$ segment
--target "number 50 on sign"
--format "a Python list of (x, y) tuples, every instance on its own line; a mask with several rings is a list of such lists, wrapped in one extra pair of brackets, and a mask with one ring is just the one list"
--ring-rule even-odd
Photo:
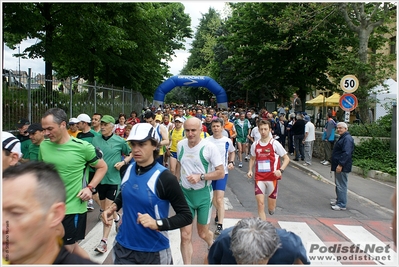
[(356, 91), (358, 89), (359, 83), (358, 79), (353, 75), (347, 75), (343, 77), (340, 82), (340, 86), (343, 91), (347, 93), (352, 93)]

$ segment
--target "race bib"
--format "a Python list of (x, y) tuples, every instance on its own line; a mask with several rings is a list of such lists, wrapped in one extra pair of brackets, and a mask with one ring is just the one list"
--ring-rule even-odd
[(270, 160), (260, 160), (262, 161), (258, 161), (258, 172), (271, 172)]

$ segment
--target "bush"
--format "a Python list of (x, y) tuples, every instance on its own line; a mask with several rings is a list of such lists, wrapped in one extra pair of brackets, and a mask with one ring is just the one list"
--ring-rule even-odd
[(376, 170), (395, 175), (397, 174), (396, 163), (396, 153), (390, 151), (390, 143), (387, 141), (373, 138), (368, 140), (363, 141), (358, 145), (356, 145), (354, 150), (353, 157), (353, 165), (359, 167), (363, 170), (363, 174), (366, 175), (369, 170)]
[(376, 122), (363, 124), (354, 124), (350, 125), (348, 130), (352, 136), (360, 136), (381, 137), (389, 137), (391, 136), (392, 114), (388, 114), (378, 119)]

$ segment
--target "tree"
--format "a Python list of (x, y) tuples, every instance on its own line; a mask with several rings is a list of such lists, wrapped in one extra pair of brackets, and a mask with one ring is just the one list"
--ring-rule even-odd
[[(350, 50), (342, 54), (342, 57), (346, 57), (351, 64), (345, 64), (346, 72), (350, 71), (356, 75), (359, 81), (359, 87), (355, 94), (358, 98), (360, 114), (363, 119), (368, 117), (367, 113), (370, 103), (369, 96), (372, 88), (381, 83), (392, 75), (395, 71), (394, 65), (390, 64), (395, 59), (395, 55), (385, 55), (382, 51), (378, 52), (389, 40), (383, 35), (391, 32), (396, 31), (396, 27), (390, 27), (386, 25), (392, 21), (392, 18), (396, 18), (396, 5), (384, 2), (386, 3), (339, 3), (339, 9), (349, 29), (354, 33), (358, 43)], [(335, 72), (339, 73), (339, 70)], [(341, 76), (335, 76), (338, 78)]]
[[(184, 13), (184, 6), (180, 3), (157, 3), (143, 2), (139, 3), (27, 3), (16, 4), (12, 3), (4, 3), (4, 26), (5, 36), (4, 40), (7, 46), (13, 47), (27, 37), (40, 39), (38, 43), (26, 49), (23, 53), (28, 58), (43, 58), (46, 65), (46, 79), (51, 81), (53, 69), (58, 77), (63, 78), (71, 76), (85, 77), (91, 85), (95, 81), (112, 85), (131, 88), (141, 92), (146, 97), (151, 96), (157, 86), (168, 76), (168, 64), (177, 49), (184, 49), (184, 39), (191, 36), (190, 17)], [(51, 91), (51, 85), (46, 84), (47, 88)]]

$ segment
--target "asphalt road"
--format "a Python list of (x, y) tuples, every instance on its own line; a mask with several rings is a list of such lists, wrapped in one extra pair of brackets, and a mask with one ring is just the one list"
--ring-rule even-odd
[[(283, 178), (278, 185), (278, 195), (276, 213), (271, 216), (267, 214), (267, 220), (271, 221), (276, 227), (285, 228), (301, 236), (303, 242), (306, 247), (313, 242), (349, 242), (353, 243), (364, 242), (371, 242), (388, 243), (392, 244), (392, 230), (391, 225), (392, 213), (382, 208), (353, 195), (348, 195), (348, 206), (346, 211), (335, 211), (330, 208), (330, 199), (335, 198), (335, 186), (315, 177), (291, 164), (285, 171)], [(257, 207), (254, 195), (254, 181), (246, 179), (246, 173), (248, 169), (248, 163), (244, 162), (243, 168), (237, 168), (230, 172), (225, 195), (226, 209), (226, 218), (224, 228), (231, 226), (239, 219), (252, 216), (257, 216)], [(116, 233), (112, 230), (108, 247), (109, 251), (105, 254), (99, 254), (93, 251), (102, 236), (102, 227), (97, 218), (99, 211), (97, 206), (95, 211), (89, 212), (88, 217), (87, 235), (85, 240), (81, 242), (82, 247), (88, 251), (94, 261), (104, 264), (113, 264), (111, 253), (110, 253)], [(192, 264), (202, 264), (207, 251), (205, 242), (199, 238), (194, 227), (193, 238), (194, 255)], [(181, 257), (179, 252), (180, 242), (179, 230), (170, 231), (171, 246), (175, 264), (182, 264)], [(311, 264), (388, 264), (393, 263), (379, 260), (340, 262), (336, 260), (331, 262), (323, 260), (315, 260)], [(390, 252), (394, 254), (397, 263), (396, 248)], [(211, 218), (211, 230), (216, 229)]]

